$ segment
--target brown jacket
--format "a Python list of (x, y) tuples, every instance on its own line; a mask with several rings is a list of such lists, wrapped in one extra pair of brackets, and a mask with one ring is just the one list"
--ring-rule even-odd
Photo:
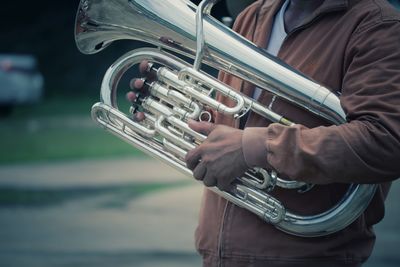
[[(316, 188), (304, 194), (278, 189), (273, 194), (284, 203), (287, 208), (302, 214), (312, 214), (323, 211), (332, 206), (342, 195), (347, 183), (382, 183), (368, 208), (360, 218), (343, 230), (325, 237), (303, 238), (285, 234), (252, 214), (226, 201), (209, 190), (205, 190), (199, 225), (196, 234), (196, 246), (204, 258), (204, 266), (344, 266), (357, 266), (366, 260), (371, 253), (376, 238), (371, 227), (384, 217), (384, 201), (392, 180), (400, 176), (400, 15), (385, 0), (326, 0), (308, 21), (288, 34), (277, 56), (321, 84), (339, 93), (342, 106), (347, 115), (348, 123), (338, 126), (331, 126), (301, 110), (278, 99), (273, 103), (273, 110), (300, 124), (293, 127), (271, 124), (256, 114), (250, 114), (243, 137), (245, 159), (248, 165), (271, 167), (282, 175), (303, 181), (319, 184)], [(261, 47), (265, 47), (269, 36), (274, 15), (284, 1), (258, 1), (245, 10), (237, 19), (234, 29)], [(226, 83), (251, 96), (255, 87), (232, 76), (221, 74), (220, 78)], [(215, 122), (238, 127), (237, 121), (218, 115)], [(271, 102), (271, 96), (264, 92), (258, 100), (267, 106)]]

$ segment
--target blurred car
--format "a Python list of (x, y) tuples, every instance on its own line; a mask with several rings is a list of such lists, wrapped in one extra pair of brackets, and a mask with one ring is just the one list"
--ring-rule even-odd
[(5, 115), (9, 114), (15, 105), (35, 103), (41, 99), (43, 92), (43, 75), (38, 71), (37, 61), (35, 57), (31, 55), (0, 54), (0, 115)]

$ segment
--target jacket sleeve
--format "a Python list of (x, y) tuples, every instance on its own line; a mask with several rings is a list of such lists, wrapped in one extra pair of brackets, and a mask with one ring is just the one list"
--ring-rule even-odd
[(265, 128), (246, 128), (243, 135), (243, 150), (246, 161), (249, 166), (261, 166), (274, 169), (282, 175), (296, 180), (320, 184), (337, 182), (350, 183), (379, 183), (393, 180), (400, 177), (400, 22), (394, 20), (376, 23), (354, 33), (348, 44), (345, 56), (345, 62), (341, 96), (340, 100), (347, 117), (347, 123), (338, 126), (318, 127), (310, 129), (300, 125), (289, 127), (278, 124), (272, 124)]

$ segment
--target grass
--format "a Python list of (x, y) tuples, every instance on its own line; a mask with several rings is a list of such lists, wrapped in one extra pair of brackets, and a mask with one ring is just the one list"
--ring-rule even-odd
[(141, 152), (100, 128), (90, 119), (90, 108), (95, 101), (88, 97), (84, 98), (55, 98), (44, 101), (41, 105), (17, 107), (11, 116), (0, 120), (0, 164), (5, 164), (25, 162), (52, 161), (72, 159), (93, 158), (99, 158), (119, 156), (143, 156), (145, 155)]
[(173, 183), (161, 183), (139, 184), (133, 184), (118, 186), (92, 187), (84, 188), (73, 188), (51, 189), (41, 189), (31, 188), (27, 189), (21, 188), (0, 188), (0, 207), (43, 207), (53, 205), (59, 205), (71, 201), (76, 201), (85, 198), (103, 197), (101, 201), (97, 201), (102, 207), (113, 208), (119, 208), (123, 207), (133, 199), (149, 193), (154, 193), (158, 191), (173, 188), (184, 186), (188, 184), (187, 182), (177, 182)]
[(125, 156), (129, 155), (136, 156), (143, 156), (142, 153), (99, 128), (85, 129), (68, 128), (66, 129), (39, 129), (34, 132), (5, 130), (0, 131), (0, 145), (2, 152), (0, 155), (0, 163), (11, 163), (41, 161), (50, 161), (71, 159), (94, 158), (101, 158), (113, 156)]
[[(89, 116), (91, 108), (94, 103), (99, 101), (99, 96), (59, 96), (57, 97), (51, 97), (45, 98), (40, 104), (30, 105), (16, 106), (13, 111), (11, 115), (7, 118), (5, 118), (6, 121), (13, 120), (22, 120), (31, 118), (44, 117), (72, 116), (73, 115)], [(128, 107), (127, 102), (122, 94), (117, 102), (125, 109)]]

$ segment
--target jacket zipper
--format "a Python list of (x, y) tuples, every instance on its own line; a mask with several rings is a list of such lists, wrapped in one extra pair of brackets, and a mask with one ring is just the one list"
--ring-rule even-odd
[[(221, 224), (218, 236), (218, 246), (217, 250), (218, 256), (218, 267), (222, 267), (223, 246), (223, 233), (226, 220), (226, 216), (228, 211), (229, 205), (229, 201), (227, 201), (224, 208), (223, 214), (221, 220)], [(322, 14), (319, 14), (309, 21), (304, 24), (299, 26), (300, 27), (295, 28), (290, 32), (287, 35), (283, 41), (282, 44), (281, 48), (288, 38), (298, 31), (308, 27), (309, 25), (314, 23), (315, 19), (316, 20), (320, 18)], [(242, 81), (239, 92), (240, 91), (241, 93), (243, 90), (244, 85), (243, 81)], [(330, 10), (330, 13), (341, 9), (339, 7), (337, 10), (335, 9)], [(281, 51), (278, 51), (278, 55), (279, 53)], [(254, 31), (255, 33), (255, 28)], [(236, 127), (238, 126), (237, 124)]]

